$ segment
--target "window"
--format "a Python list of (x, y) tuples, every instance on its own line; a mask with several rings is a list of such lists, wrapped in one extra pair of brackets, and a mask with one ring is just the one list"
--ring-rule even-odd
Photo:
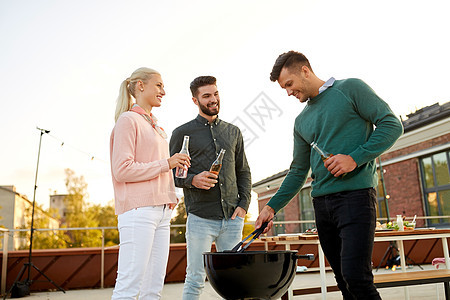
[(378, 184), (376, 188), (377, 196), (377, 218), (388, 218), (388, 212), (389, 210), (387, 201), (388, 195), (385, 195), (385, 189), (383, 181), (383, 177), (381, 176), (380, 169), (377, 169), (378, 180)]
[[(449, 170), (450, 162), (450, 152), (448, 151), (434, 154), (430, 156), (421, 158), (420, 161), (420, 165), (423, 187), (426, 212), (427, 216), (446, 216), (450, 215), (450, 168)], [(443, 219), (436, 218), (428, 220), (428, 225), (448, 225), (450, 222), (449, 218)]]
[[(314, 210), (312, 202), (312, 198), (310, 194), (311, 190), (311, 187), (308, 187), (301, 190), (299, 194), (299, 204), (300, 216), (300, 220), (305, 221), (311, 220), (315, 220), (315, 217)], [(308, 229), (314, 228), (315, 227), (315, 223), (302, 223), (301, 226), (301, 232), (305, 232)]]
[[(285, 224), (275, 224), (273, 227), (273, 229), (274, 235), (283, 234), (285, 233)], [(276, 217), (274, 221), (285, 221), (285, 208), (283, 208), (276, 213)]]

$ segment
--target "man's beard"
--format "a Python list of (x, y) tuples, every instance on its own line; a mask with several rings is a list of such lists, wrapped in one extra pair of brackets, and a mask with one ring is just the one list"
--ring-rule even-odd
[(214, 112), (211, 111), (208, 107), (203, 105), (199, 102), (199, 104), (201, 111), (205, 114), (209, 116), (214, 116), (218, 114), (219, 113), (220, 103), (221, 102), (217, 102), (217, 106), (214, 110)]

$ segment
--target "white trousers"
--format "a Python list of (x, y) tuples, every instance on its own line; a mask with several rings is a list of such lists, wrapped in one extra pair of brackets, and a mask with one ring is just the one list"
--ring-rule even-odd
[(124, 300), (133, 299), (147, 300), (160, 299), (165, 277), (169, 251), (170, 241), (170, 220), (172, 211), (167, 205), (157, 206), (144, 207), (130, 210), (118, 216), (118, 225), (120, 241), (120, 245), (118, 263), (118, 273), (115, 286), (111, 300)]

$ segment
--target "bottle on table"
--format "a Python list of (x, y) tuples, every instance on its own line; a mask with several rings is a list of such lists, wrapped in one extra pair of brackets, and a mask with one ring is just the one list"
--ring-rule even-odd
[(404, 227), (402, 215), (397, 215), (397, 220), (398, 230), (400, 231), (404, 231)]
[[(184, 136), (184, 138), (182, 146), (180, 153), (189, 155), (188, 146), (189, 148), (189, 136)], [(186, 178), (187, 176), (187, 169), (186, 169), (178, 167), (176, 169), (175, 176), (178, 178)]]
[(210, 170), (210, 172), (216, 175), (218, 175), (222, 166), (222, 163), (224, 155), (226, 150), (225, 149), (221, 149), (219, 154), (216, 159), (212, 164)]

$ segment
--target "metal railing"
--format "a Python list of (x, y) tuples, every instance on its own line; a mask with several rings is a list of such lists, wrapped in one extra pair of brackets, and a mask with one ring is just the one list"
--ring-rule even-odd
[[(101, 257), (100, 284), (101, 288), (104, 288), (104, 270), (105, 250), (108, 249), (117, 247), (120, 245), (111, 246), (106, 248), (104, 242), (105, 230), (117, 230), (117, 227), (91, 227), (87, 228), (81, 227), (75, 228), (55, 228), (51, 229), (47, 228), (39, 229), (35, 228), (34, 231), (46, 232), (47, 231), (71, 231), (84, 230), (88, 231), (93, 230), (101, 230)], [(0, 289), (3, 296), (6, 291), (7, 263), (8, 259), (8, 252), (9, 236), (11, 232), (13, 236), (17, 232), (27, 232), (31, 229), (10, 229), (0, 228), (0, 232), (3, 233), (2, 251), (3, 251), (2, 267), (1, 276), (2, 276), (1, 281)]]
[[(47, 231), (75, 231), (84, 230), (88, 231), (93, 230), (101, 230), (101, 256), (100, 287), (104, 289), (104, 270), (105, 250), (118, 247), (120, 245), (105, 247), (105, 230), (117, 230), (117, 227), (91, 227), (87, 228), (83, 227), (79, 227), (75, 228), (59, 228), (49, 229), (51, 228), (33, 229), (36, 231), (46, 232)], [(10, 229), (0, 228), (0, 234), (3, 234), (2, 251), (3, 255), (1, 273), (1, 294), (5, 295), (6, 289), (7, 266), (8, 256), (8, 252), (9, 236), (12, 232), (13, 237), (16, 232), (26, 232), (31, 230), (29, 229)], [(275, 221), (273, 225), (282, 226), (293, 224), (314, 224), (315, 220), (299, 220), (297, 221)], [(425, 216), (421, 217), (417, 217), (416, 220), (447, 219), (450, 221), (450, 216)], [(176, 228), (185, 227), (185, 224), (172, 224), (171, 227)], [(388, 218), (379, 218), (378, 221), (385, 222)], [(244, 225), (254, 225), (254, 222), (248, 222)], [(412, 217), (407, 217), (406, 220), (412, 220)], [(395, 220), (394, 218), (390, 218), (391, 220)]]
[(1, 273), (2, 278), (1, 283), (1, 294), (4, 295), (6, 291), (6, 282), (7, 270), (8, 250), (8, 239), (9, 235), (8, 234), (9, 230), (8, 229), (0, 228), (0, 231), (3, 232), (3, 241), (2, 245), (3, 249), (2, 266)]

